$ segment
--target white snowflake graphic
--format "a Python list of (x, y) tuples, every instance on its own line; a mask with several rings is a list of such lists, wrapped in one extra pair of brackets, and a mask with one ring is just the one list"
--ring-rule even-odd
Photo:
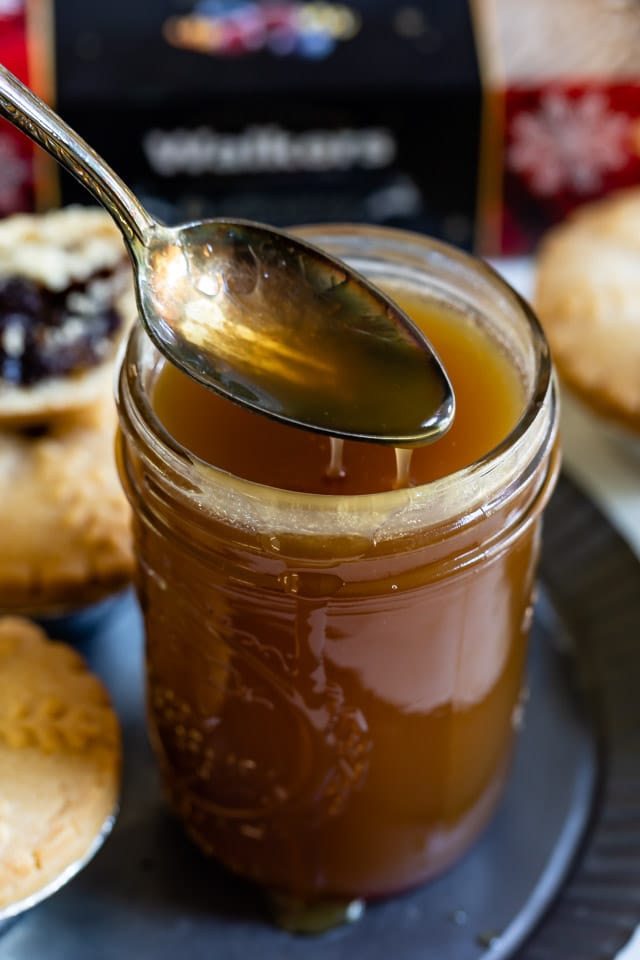
[(0, 213), (8, 213), (18, 208), (21, 200), (21, 189), (28, 181), (31, 173), (30, 164), (20, 157), (13, 140), (8, 136), (0, 134)]
[(532, 190), (541, 195), (551, 195), (566, 187), (580, 194), (591, 193), (601, 187), (603, 174), (620, 169), (627, 162), (631, 119), (625, 114), (612, 111), (605, 95), (592, 91), (575, 99), (559, 93), (550, 93), (541, 98), (539, 109), (535, 112), (524, 111), (516, 115), (512, 123), (513, 140), (507, 155), (507, 163), (510, 169), (526, 176)]

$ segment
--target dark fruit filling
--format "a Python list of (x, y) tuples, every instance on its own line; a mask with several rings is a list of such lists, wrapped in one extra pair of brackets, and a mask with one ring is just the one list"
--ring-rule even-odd
[(82, 283), (74, 283), (61, 292), (52, 291), (31, 280), (21, 277), (0, 277), (0, 379), (13, 385), (30, 385), (45, 379), (83, 371), (102, 362), (109, 354), (114, 337), (121, 327), (122, 319), (114, 305), (114, 299), (122, 288), (122, 277), (111, 271), (96, 272)]

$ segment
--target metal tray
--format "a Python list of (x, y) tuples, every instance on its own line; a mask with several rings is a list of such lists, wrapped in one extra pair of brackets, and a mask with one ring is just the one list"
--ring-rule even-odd
[(528, 671), (530, 694), (507, 791), (493, 822), (463, 861), (444, 876), (412, 894), (370, 906), (361, 922), (312, 938), (291, 935), (273, 928), (260, 893), (200, 856), (165, 810), (144, 731), (142, 695), (142, 635), (138, 609), (131, 593), (90, 614), (48, 624), (53, 634), (75, 642), (109, 686), (123, 725), (125, 740), (125, 778), (120, 817), (113, 834), (93, 862), (67, 887), (5, 928), (0, 939), (0, 960), (173, 960), (177, 955), (194, 960), (248, 960), (360, 960), (481, 960), (605, 960), (614, 956), (640, 920), (640, 726), (640, 566), (633, 554), (588, 500), (563, 477), (546, 515), (541, 595), (537, 605)]

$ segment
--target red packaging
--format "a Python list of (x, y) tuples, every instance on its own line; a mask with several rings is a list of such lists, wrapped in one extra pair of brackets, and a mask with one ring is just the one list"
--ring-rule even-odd
[[(52, 41), (50, 0), (0, 0), (0, 62), (38, 93), (44, 99), (52, 101), (51, 45)], [(50, 205), (55, 201), (56, 180), (52, 170), (52, 162), (36, 149), (30, 140), (5, 120), (0, 119), (0, 216)]]
[(640, 62), (636, 56), (640, 39), (640, 5), (634, 0), (530, 0), (523, 4), (506, 0), (475, 0), (476, 26), (479, 41), (485, 97), (481, 186), (479, 196), (478, 247), (485, 253), (521, 254), (531, 250), (545, 230), (583, 203), (615, 190), (640, 183)]

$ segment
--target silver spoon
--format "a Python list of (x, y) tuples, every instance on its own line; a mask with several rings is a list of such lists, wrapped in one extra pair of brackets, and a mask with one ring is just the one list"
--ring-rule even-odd
[(68, 169), (107, 210), (122, 232), (132, 260), (140, 315), (147, 332), (162, 354), (191, 377), (232, 400), (285, 423), (340, 437), (400, 445), (424, 444), (442, 436), (453, 420), (455, 404), (451, 384), (430, 343), (412, 321), (384, 294), (339, 260), (287, 233), (249, 221), (214, 219), (169, 228), (153, 220), (116, 173), (50, 108), (0, 64), (0, 112)]

